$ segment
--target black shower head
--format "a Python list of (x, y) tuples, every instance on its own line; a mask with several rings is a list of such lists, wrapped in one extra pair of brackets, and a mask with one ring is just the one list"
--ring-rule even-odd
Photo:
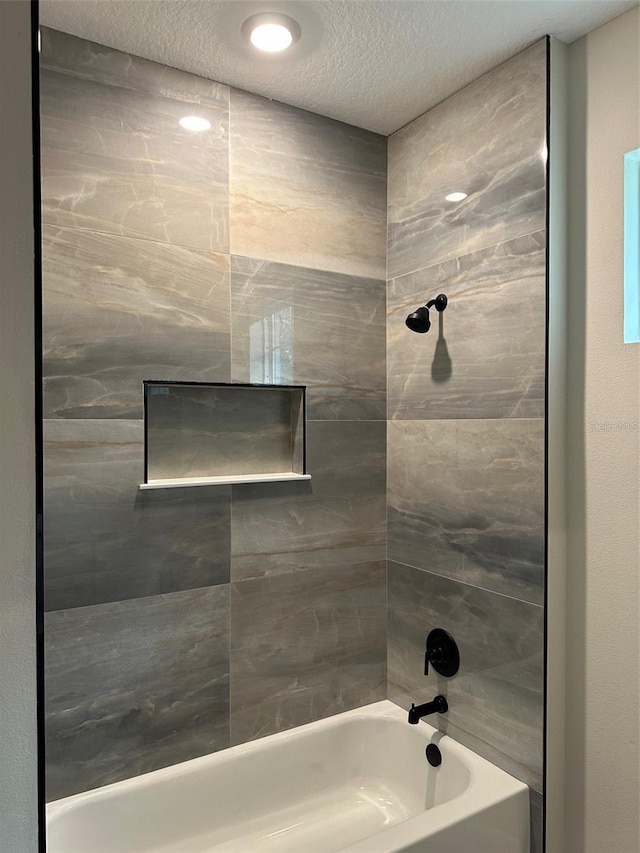
[(428, 308), (426, 306), (419, 308), (415, 311), (407, 316), (405, 323), (411, 331), (418, 333), (425, 333), (429, 331), (431, 325)]
[(447, 306), (447, 296), (443, 294), (439, 294), (436, 298), (427, 302), (425, 306), (420, 307), (407, 316), (405, 323), (411, 331), (422, 334), (428, 332), (431, 326), (429, 314), (429, 309), (434, 306), (439, 313), (444, 311)]

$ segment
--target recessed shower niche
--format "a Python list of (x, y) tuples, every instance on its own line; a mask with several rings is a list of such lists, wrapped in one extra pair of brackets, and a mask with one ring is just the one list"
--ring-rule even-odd
[(169, 488), (208, 485), (310, 479), (305, 462), (305, 386), (284, 386), (144, 381), (145, 454), (145, 480), (140, 489)]

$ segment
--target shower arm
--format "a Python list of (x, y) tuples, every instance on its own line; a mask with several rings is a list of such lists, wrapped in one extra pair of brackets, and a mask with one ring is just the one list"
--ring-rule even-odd
[(442, 313), (447, 306), (448, 300), (446, 294), (440, 294), (433, 299), (428, 301), (425, 306), (428, 309), (435, 307), (438, 312)]

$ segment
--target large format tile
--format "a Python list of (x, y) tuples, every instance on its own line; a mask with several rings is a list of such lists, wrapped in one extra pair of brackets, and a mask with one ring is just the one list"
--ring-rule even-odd
[[(388, 248), (389, 276), (395, 277), (462, 254), (545, 228), (546, 43), (542, 40), (477, 80), (389, 137), (389, 215)], [(462, 189), (469, 197), (461, 203), (446, 202), (445, 195)]]
[(506, 420), (481, 421), (393, 421), (388, 424), (388, 530), (390, 559), (498, 592), (540, 604), (543, 600), (544, 566), (544, 424), (542, 420)]
[(46, 654), (47, 796), (51, 800), (103, 785), (206, 754), (229, 746), (228, 702), (229, 586), (211, 588), (46, 614)]
[(229, 259), (224, 255), (79, 230), (45, 226), (43, 240), (44, 311), (43, 354), (45, 418), (142, 418), (142, 379), (210, 381), (229, 381), (230, 375)]
[(312, 421), (308, 423), (307, 444), (307, 469), (313, 480), (300, 483), (276, 483), (232, 486), (232, 580), (236, 581), (328, 567), (343, 568), (383, 560), (386, 555), (385, 445), (386, 423), (379, 421), (368, 422)]
[(232, 376), (237, 381), (296, 383), (308, 385), (308, 412), (311, 419), (385, 419), (385, 282), (319, 270), (233, 256), (231, 264), (232, 322)]
[[(224, 252), (229, 247), (228, 138), (228, 88), (78, 39), (49, 32), (44, 37), (45, 60), (41, 74), (41, 97), (43, 222)], [(180, 127), (179, 119), (195, 114), (210, 121), (212, 129), (198, 134)]]
[(376, 278), (385, 278), (386, 192), (386, 139), (374, 133), (237, 90), (231, 90), (230, 181), (231, 253)]
[[(429, 722), (532, 786), (540, 787), (542, 780), (543, 730), (543, 608), (395, 563), (390, 562), (388, 568), (389, 619), (388, 624), (388, 664), (389, 698), (404, 708), (432, 699), (437, 693), (445, 693), (449, 703), (448, 714), (431, 717)], [(425, 640), (429, 630), (439, 626), (452, 634), (460, 649), (461, 661), (459, 673), (449, 680), (432, 672), (424, 677)]]
[[(390, 281), (388, 293), (388, 412), (390, 418), (492, 418), (541, 417), (544, 413), (545, 353), (545, 232), (539, 232), (433, 266)], [(413, 333), (404, 325), (407, 314), (442, 291), (448, 296), (449, 304), (442, 314), (431, 311), (432, 329), (425, 335)]]
[(275, 388), (247, 388), (240, 386), (152, 385), (147, 388), (146, 419), (148, 479), (161, 479), (283, 472), (294, 471), (301, 474), (303, 469), (302, 436), (303, 402), (302, 392)]
[(138, 492), (143, 473), (143, 426), (140, 421), (92, 420), (45, 421), (45, 589), (47, 610), (59, 610), (225, 583), (229, 580), (230, 541), (230, 496), (228, 487)]
[(384, 561), (356, 566), (345, 565), (231, 584), (231, 739), (233, 744), (270, 734), (385, 698), (386, 657), (385, 642), (386, 605)]

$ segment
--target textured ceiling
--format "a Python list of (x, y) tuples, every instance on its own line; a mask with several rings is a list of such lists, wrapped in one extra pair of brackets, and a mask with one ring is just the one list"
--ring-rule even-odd
[[(568, 43), (637, 4), (636, 0), (305, 0), (294, 2), (260, 0), (40, 0), (41, 22), (48, 26), (384, 134), (392, 132), (547, 32)], [(240, 25), (250, 14), (264, 10), (285, 12), (298, 20), (304, 30), (300, 42), (285, 55), (260, 55), (240, 38)]]

